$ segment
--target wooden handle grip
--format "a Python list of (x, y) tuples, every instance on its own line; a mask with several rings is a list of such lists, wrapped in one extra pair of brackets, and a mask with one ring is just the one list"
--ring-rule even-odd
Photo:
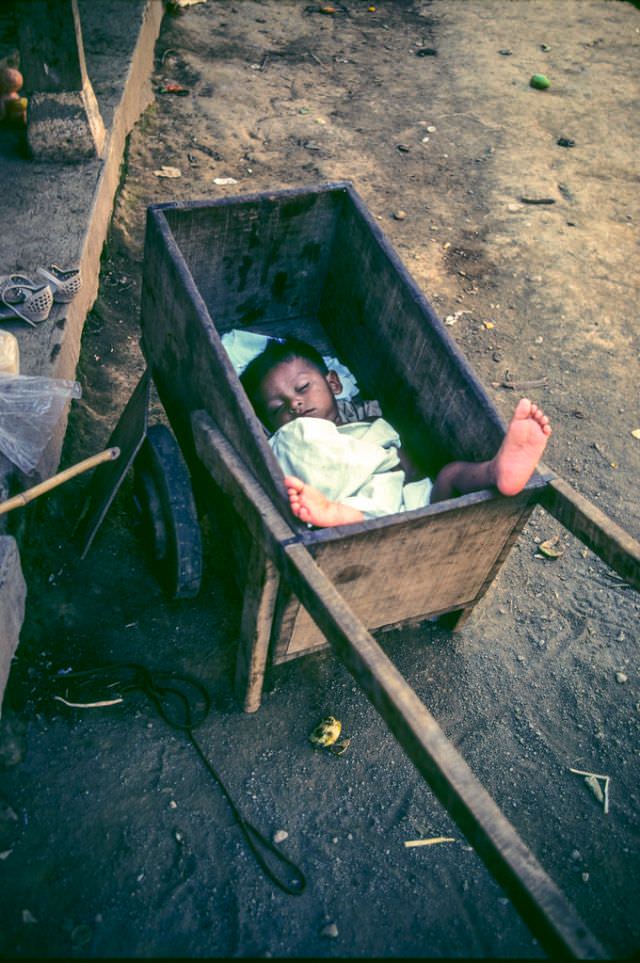
[(78, 475), (104, 462), (115, 460), (120, 454), (120, 449), (116, 447), (107, 449), (88, 458), (68, 468), (46, 480), (5, 501), (0, 504), (0, 516), (18, 507), (22, 507), (32, 500)]

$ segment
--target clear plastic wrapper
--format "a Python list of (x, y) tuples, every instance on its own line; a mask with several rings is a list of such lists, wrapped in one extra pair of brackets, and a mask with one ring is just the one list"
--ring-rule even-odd
[(0, 375), (0, 451), (25, 474), (31, 473), (37, 466), (69, 399), (81, 397), (81, 387), (76, 381), (33, 376), (12, 376)]

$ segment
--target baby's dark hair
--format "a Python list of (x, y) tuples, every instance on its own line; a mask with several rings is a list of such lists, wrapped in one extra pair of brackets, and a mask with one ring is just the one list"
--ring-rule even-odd
[(311, 345), (299, 339), (292, 337), (281, 339), (271, 339), (264, 350), (250, 362), (241, 376), (240, 380), (258, 416), (263, 417), (260, 408), (259, 389), (265, 377), (279, 364), (301, 358), (312, 364), (324, 375), (328, 374), (328, 369), (321, 354)]

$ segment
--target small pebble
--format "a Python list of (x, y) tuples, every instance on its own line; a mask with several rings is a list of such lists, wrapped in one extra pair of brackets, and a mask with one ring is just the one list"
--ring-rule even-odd
[(582, 879), (585, 883), (589, 881), (590, 875), (588, 872), (584, 872), (580, 875)]
[(407, 218), (407, 213), (403, 210), (399, 210), (393, 213), (394, 220), (395, 219), (401, 221)]
[(284, 830), (279, 830), (274, 833), (273, 839), (273, 843), (278, 844), (284, 841), (288, 838), (288, 833)]
[(628, 681), (628, 677), (624, 672), (618, 671), (620, 672), (616, 672), (616, 680), (619, 684), (623, 684), (627, 682)]
[(405, 144), (401, 143), (396, 145), (398, 151), (403, 152), (401, 153), (406, 153), (410, 152), (410, 147)]
[(332, 922), (326, 925), (321, 931), (321, 935), (326, 937), (333, 938), (337, 938), (338, 934), (338, 929), (336, 924)]

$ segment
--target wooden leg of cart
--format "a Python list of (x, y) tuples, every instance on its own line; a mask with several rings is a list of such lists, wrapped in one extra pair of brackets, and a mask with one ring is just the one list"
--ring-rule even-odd
[(262, 544), (284, 578), (314, 618), (342, 662), (350, 670), (443, 805), (447, 808), (497, 881), (501, 884), (536, 938), (550, 955), (592, 959), (604, 959), (604, 951), (449, 741), (433, 717), (319, 567), (234, 450), (204, 411), (191, 416), (198, 456), (246, 522), (254, 538)]
[(280, 581), (278, 570), (265, 553), (260, 543), (255, 540), (252, 545), (242, 612), (240, 641), (236, 666), (236, 695), (245, 712), (251, 713), (257, 711), (260, 706), (275, 607)]

